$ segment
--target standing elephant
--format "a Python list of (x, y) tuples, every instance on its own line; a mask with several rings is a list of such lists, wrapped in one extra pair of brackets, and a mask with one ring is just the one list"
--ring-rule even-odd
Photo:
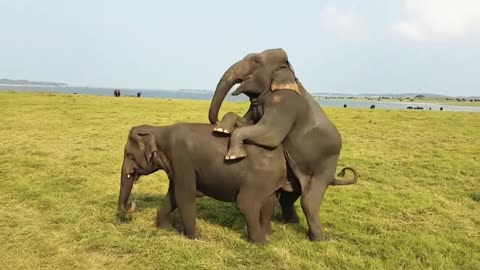
[[(299, 220), (293, 205), (301, 194), (301, 206), (307, 220), (309, 238), (313, 241), (323, 240), (322, 227), (318, 216), (324, 194), (329, 185), (338, 185), (352, 184), (357, 181), (357, 175), (354, 169), (348, 168), (343, 168), (341, 175), (348, 169), (354, 173), (354, 177), (347, 180), (338, 180), (334, 177), (342, 144), (341, 136), (337, 129), (314, 99), (305, 89), (296, 77), (285, 50), (280, 49), (271, 49), (258, 53), (252, 53), (230, 67), (224, 74), (217, 85), (209, 110), (209, 122), (216, 125), (215, 131), (226, 133), (231, 133), (230, 146), (225, 156), (225, 160), (233, 160), (245, 157), (249, 154), (244, 147), (244, 141), (250, 142), (260, 146), (269, 147), (276, 147), (283, 145), (290, 169), (298, 180), (302, 191), (298, 193), (282, 193), (280, 198), (283, 214), (285, 220), (295, 222)], [(236, 83), (242, 83), (232, 95), (246, 94), (251, 100), (250, 108), (242, 118), (230, 112), (225, 115), (221, 122), (218, 121), (218, 115), (222, 102), (229, 91)]]
[(121, 185), (118, 204), (118, 215), (123, 215), (134, 212), (136, 206), (133, 202), (129, 206), (128, 201), (133, 184), (142, 175), (147, 175), (159, 170), (164, 170), (169, 177), (169, 188), (163, 204), (158, 212), (156, 222), (158, 227), (167, 228), (171, 226), (170, 213), (178, 207), (183, 223), (184, 233), (189, 238), (196, 238), (196, 213), (195, 198), (196, 194), (201, 194), (218, 200), (236, 203), (246, 220), (249, 240), (255, 243), (265, 243), (265, 234), (271, 231), (271, 221), (278, 192), (287, 183), (286, 179), (287, 175), (286, 162), (282, 148), (264, 148), (253, 145), (247, 145), (245, 149), (249, 156), (241, 161), (237, 162), (225, 161), (223, 157), (228, 145), (229, 137), (212, 134), (213, 124), (178, 123), (169, 126), (159, 127), (144, 125), (131, 128), (124, 152), (124, 157), (121, 174)]

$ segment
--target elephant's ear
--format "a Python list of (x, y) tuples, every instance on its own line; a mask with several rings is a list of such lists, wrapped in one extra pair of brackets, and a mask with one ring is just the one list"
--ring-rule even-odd
[(294, 91), (299, 94), (300, 94), (299, 87), (297, 83), (295, 75), (293, 69), (288, 61), (287, 62), (287, 63), (280, 66), (279, 69), (274, 72), (272, 81), (271, 86), (271, 90), (274, 91), (283, 89), (284, 90), (290, 90)]
[(140, 132), (138, 133), (138, 137), (140, 140), (140, 144), (139, 142), (140, 147), (143, 151), (146, 159), (149, 164), (153, 159), (157, 157), (157, 153), (158, 151), (157, 147), (155, 143), (155, 138), (153, 134), (149, 133), (144, 133)]

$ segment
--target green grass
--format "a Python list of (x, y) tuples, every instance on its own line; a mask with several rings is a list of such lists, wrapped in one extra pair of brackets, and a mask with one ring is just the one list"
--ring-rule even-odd
[[(285, 225), (276, 220), (273, 225), (275, 231), (266, 246), (255, 246), (246, 242), (244, 220), (234, 205), (205, 198), (198, 200), (198, 240), (191, 241), (172, 231), (157, 230), (153, 225), (156, 211), (162, 202), (167, 186), (167, 177), (162, 171), (144, 178), (133, 189), (138, 209), (130, 223), (117, 224), (116, 211), (123, 149), (130, 126), (142, 124), (165, 125), (177, 122), (206, 122), (209, 102), (159, 99), (99, 97), (76, 95), (0, 92), (0, 172), (0, 259), (3, 269), (480, 269), (480, 114), (431, 111), (408, 111), (323, 108), (342, 133), (344, 144), (339, 166), (352, 165), (359, 169), (361, 176), (358, 184), (346, 187), (332, 187), (327, 191), (320, 215), (327, 241), (319, 243), (309, 242), (305, 234), (306, 223), (302, 213), (300, 225)], [(243, 113), (248, 104), (227, 103), (221, 111)]]

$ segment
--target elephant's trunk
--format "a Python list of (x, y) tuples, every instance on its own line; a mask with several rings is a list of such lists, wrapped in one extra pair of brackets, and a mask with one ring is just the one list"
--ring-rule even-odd
[(136, 208), (136, 206), (135, 202), (131, 202), (131, 206), (128, 206), (128, 201), (132, 188), (134, 181), (134, 176), (132, 175), (127, 175), (122, 169), (121, 183), (119, 199), (118, 206), (118, 211), (120, 215), (130, 214), (134, 212)]
[(340, 179), (334, 178), (330, 185), (336, 186), (339, 185), (348, 185), (355, 184), (358, 180), (358, 174), (355, 168), (349, 167), (344, 167), (341, 171), (337, 176), (341, 177), (345, 176), (345, 172), (348, 170), (352, 172), (353, 173), (353, 177), (349, 179)]
[(244, 58), (230, 67), (224, 74), (217, 85), (210, 107), (209, 112), (209, 119), (210, 123), (214, 124), (218, 122), (218, 116), (221, 105), (227, 94), (230, 89), (237, 83), (241, 82), (243, 78), (247, 76), (248, 70), (248, 66)]

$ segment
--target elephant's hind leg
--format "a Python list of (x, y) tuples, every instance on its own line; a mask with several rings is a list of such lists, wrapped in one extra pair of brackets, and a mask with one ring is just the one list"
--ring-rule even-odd
[(260, 221), (260, 214), (262, 206), (260, 201), (256, 199), (257, 194), (251, 189), (241, 189), (237, 197), (237, 206), (244, 216), (247, 224), (248, 236), (249, 240), (254, 243), (258, 244), (262, 244), (266, 242), (265, 232), (262, 228)]
[(322, 226), (319, 218), (319, 214), (321, 206), (322, 201), (325, 193), (331, 181), (335, 175), (336, 163), (336, 159), (332, 159), (324, 163), (325, 164), (320, 171), (312, 176), (311, 183), (309, 189), (303, 191), (301, 196), (301, 205), (307, 220), (308, 226), (308, 235), (311, 241), (320, 241), (324, 239), (322, 230)]

